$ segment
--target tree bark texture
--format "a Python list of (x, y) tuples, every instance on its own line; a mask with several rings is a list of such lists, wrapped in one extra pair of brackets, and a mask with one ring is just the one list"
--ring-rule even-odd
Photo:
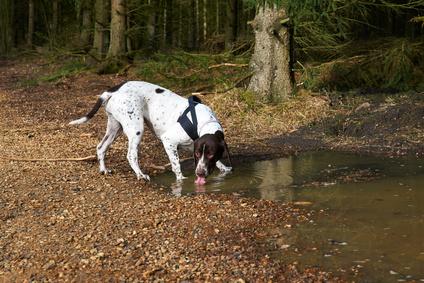
[(106, 53), (107, 47), (107, 41), (108, 35), (107, 28), (108, 30), (109, 12), (108, 14), (109, 6), (109, 0), (95, 0), (95, 24), (93, 44), (93, 49), (94, 53), (101, 57)]
[(110, 58), (116, 57), (120, 57), (124, 55), (126, 51), (126, 41), (125, 37), (126, 25), (126, 15), (125, 0), (112, 0), (111, 5), (111, 27), (110, 44), (108, 53), (107, 57)]
[(54, 46), (56, 45), (57, 38), (58, 32), (58, 27), (59, 9), (59, 0), (53, 0), (52, 3), (52, 14), (51, 33), (51, 45)]
[(216, 1), (216, 10), (215, 19), (216, 21), (215, 26), (215, 30), (216, 34), (220, 34), (220, 1)]
[(166, 41), (166, 13), (165, 0), (155, 0), (156, 10), (157, 11), (155, 24), (156, 23), (155, 33), (156, 47), (158, 49), (162, 49), (165, 47)]
[(171, 0), (166, 0), (165, 5), (166, 16), (165, 27), (165, 41), (167, 46), (172, 46), (173, 42), (174, 30), (174, 16), (173, 1)]
[(91, 0), (84, 0), (81, 5), (82, 23), (81, 27), (80, 40), (80, 46), (85, 49), (85, 48), (89, 48), (91, 42), (92, 28), (92, 9)]
[[(130, 15), (128, 11), (128, 7), (126, 5), (125, 9), (126, 29), (127, 32), (131, 30), (131, 19)], [(133, 41), (131, 36), (127, 34), (125, 37), (126, 39), (126, 49), (129, 53), (130, 52), (133, 50)]]
[(149, 0), (147, 4), (148, 4), (148, 14), (146, 22), (146, 32), (147, 37), (146, 44), (149, 50), (154, 50), (156, 46), (156, 39), (155, 41), (156, 33), (156, 29), (157, 23), (156, 23), (158, 16), (157, 17), (158, 12), (157, 8), (157, 4), (155, 2), (154, 4), (152, 0)]
[(182, 45), (183, 39), (182, 39), (183, 21), (183, 10), (181, 2), (178, 2), (177, 11), (178, 9), (178, 27), (177, 31), (176, 44), (178, 48), (182, 47), (183, 43)]
[(191, 35), (189, 39), (189, 49), (194, 50), (192, 49), (197, 50), (198, 48), (198, 35), (197, 16), (197, 12), (196, 8), (197, 0), (191, 0), (190, 2), (190, 6), (191, 14), (189, 17), (189, 28), (190, 30), (189, 35)]
[(277, 103), (285, 99), (291, 94), (293, 90), (290, 67), (290, 51), (289, 34), (288, 29), (280, 24), (281, 19), (285, 18), (285, 10), (279, 9), (275, 6), (266, 5), (259, 7), (252, 25), (255, 35), (255, 48), (250, 62), (250, 66), (253, 73), (249, 86), (249, 90), (256, 92), (262, 99), (273, 103)]
[(27, 40), (27, 46), (30, 48), (32, 48), (33, 44), (34, 24), (34, 0), (29, 0), (28, 3), (28, 23)]
[(8, 52), (12, 49), (13, 45), (13, 29), (12, 25), (13, 21), (13, 0), (0, 0), (0, 51), (0, 55), (9, 53)]
[(203, 0), (203, 29), (202, 36), (203, 42), (206, 42), (207, 36), (207, 27), (208, 29), (207, 20), (207, 0)]
[(232, 47), (236, 39), (237, 33), (237, 11), (238, 1), (236, 0), (225, 0), (227, 1), (226, 10), (226, 17), (225, 38), (225, 49), (230, 50)]

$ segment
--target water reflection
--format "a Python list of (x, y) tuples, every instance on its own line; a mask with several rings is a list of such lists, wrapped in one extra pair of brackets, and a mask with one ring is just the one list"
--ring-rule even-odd
[[(188, 185), (188, 183), (187, 179), (185, 180), (178, 180), (170, 184), (171, 192), (172, 194), (179, 197), (183, 194), (183, 189), (190, 185)], [(223, 186), (224, 184), (225, 177), (230, 174), (232, 173), (230, 172), (222, 172), (212, 177), (212, 184), (216, 184), (213, 186), (218, 187)], [(191, 192), (198, 193), (206, 193), (207, 189), (206, 184), (202, 185), (193, 185), (193, 191)], [(190, 180), (191, 182), (191, 177)]]
[(303, 266), (319, 266), (327, 270), (339, 272), (349, 275), (359, 272), (361, 281), (372, 282), (424, 281), (424, 184), (424, 159), (394, 159), (369, 157), (329, 152), (314, 152), (292, 157), (246, 163), (237, 166), (235, 171), (225, 176), (213, 175), (205, 186), (195, 186), (193, 177), (175, 184), (173, 173), (165, 174), (154, 180), (170, 188), (173, 194), (178, 195), (214, 192), (229, 193), (236, 193), (258, 198), (310, 204), (313, 209), (325, 211), (325, 216), (319, 217), (314, 223), (305, 223), (295, 229), (284, 229), (278, 233), (283, 235), (275, 240), (278, 247), (273, 255), (289, 262), (296, 261)]
[(235, 172), (223, 173), (215, 173), (208, 178), (208, 182), (203, 186), (194, 185), (194, 176), (190, 176), (182, 181), (176, 182), (171, 172), (166, 173), (154, 179), (155, 182), (171, 188), (171, 192), (176, 196), (180, 196), (185, 194), (202, 193), (208, 192), (241, 193), (254, 197), (273, 200), (292, 200), (293, 196), (293, 191), (290, 187), (293, 183), (293, 157), (271, 160), (254, 162), (242, 165), (237, 167)]
[(265, 162), (258, 162), (254, 163), (253, 170), (257, 173), (257, 177), (261, 180), (257, 187), (261, 199), (265, 199), (274, 200), (283, 199), (287, 201), (293, 201), (294, 191), (289, 186), (293, 184), (294, 166), (294, 158), (289, 157), (274, 160), (270, 160)]

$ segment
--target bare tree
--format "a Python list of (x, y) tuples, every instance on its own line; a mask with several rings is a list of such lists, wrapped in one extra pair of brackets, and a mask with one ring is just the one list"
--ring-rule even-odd
[(14, 1), (10, 0), (0, 0), (0, 8), (1, 6), (0, 13), (0, 54), (7, 54), (11, 49), (13, 45), (13, 29), (12, 25), (13, 19), (13, 9)]
[(207, 0), (203, 0), (203, 29), (202, 36), (203, 42), (206, 42), (207, 34), (207, 27), (208, 29), (207, 20)]
[(227, 1), (226, 10), (226, 15), (225, 38), (225, 47), (227, 50), (231, 49), (233, 45), (237, 35), (237, 8), (238, 0), (225, 0)]
[(105, 54), (107, 46), (108, 34), (109, 9), (109, 5), (110, 1), (108, 0), (95, 0), (95, 18), (93, 48), (94, 53), (101, 57)]
[(158, 1), (148, 0), (147, 5), (148, 3), (148, 14), (146, 22), (147, 36), (147, 44), (149, 49), (154, 50), (154, 49), (156, 45), (156, 41), (155, 39), (156, 33), (157, 17), (158, 19), (157, 12), (157, 2)]
[(51, 46), (57, 45), (56, 44), (58, 32), (58, 27), (59, 9), (59, 0), (53, 0), (52, 3), (52, 13), (51, 32), (51, 37), (50, 42)]
[(32, 48), (33, 44), (34, 24), (34, 0), (28, 0), (28, 23), (27, 40), (27, 46), (30, 48)]
[(107, 56), (109, 58), (117, 57), (121, 57), (125, 54), (126, 50), (126, 41), (125, 37), (126, 27), (126, 0), (112, 0), (111, 5), (111, 25), (110, 44)]
[(188, 28), (189, 28), (189, 39), (188, 45), (189, 49), (193, 50), (194, 49), (198, 49), (198, 29), (197, 12), (197, 8), (196, 10), (197, 4), (197, 0), (191, 0), (190, 3), (190, 9), (189, 22)]
[(86, 48), (90, 46), (91, 46), (92, 26), (92, 1), (90, 0), (83, 0), (81, 3), (81, 9), (82, 21), (80, 37), (80, 45), (82, 48)]

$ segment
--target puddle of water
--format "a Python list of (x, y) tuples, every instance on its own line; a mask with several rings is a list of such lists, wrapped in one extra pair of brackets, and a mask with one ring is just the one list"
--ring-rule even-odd
[(206, 186), (199, 187), (195, 185), (192, 177), (179, 184), (174, 183), (176, 177), (171, 173), (164, 174), (155, 178), (155, 182), (171, 188), (175, 195), (209, 192), (236, 193), (251, 197), (309, 204), (312, 209), (325, 211), (324, 215), (317, 218), (316, 222), (302, 224), (296, 229), (284, 230), (281, 241), (287, 248), (276, 251), (274, 256), (290, 262), (296, 261), (302, 266), (316, 266), (348, 277), (357, 274), (362, 282), (398, 282), (415, 280), (424, 282), (424, 159), (395, 159), (360, 156), (356, 155), (330, 152), (313, 152), (280, 159), (252, 162), (239, 165), (234, 172), (226, 176), (215, 175), (209, 178)]

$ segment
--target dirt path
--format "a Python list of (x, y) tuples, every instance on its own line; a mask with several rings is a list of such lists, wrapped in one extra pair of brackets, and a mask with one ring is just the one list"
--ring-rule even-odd
[[(77, 281), (81, 282), (106, 281), (174, 281), (178, 280), (201, 281), (245, 281), (306, 282), (327, 280), (331, 275), (315, 270), (297, 271), (296, 265), (283, 263), (269, 256), (270, 251), (278, 251), (281, 244), (272, 241), (277, 231), (295, 229), (295, 223), (307, 219), (298, 209), (268, 201), (251, 200), (232, 196), (201, 195), (194, 197), (172, 197), (164, 190), (136, 180), (125, 158), (126, 146), (124, 138), (120, 138), (111, 150), (108, 158), (115, 173), (110, 176), (100, 176), (97, 171), (97, 161), (68, 162), (27, 162), (11, 161), (7, 158), (71, 158), (92, 155), (104, 129), (105, 117), (101, 113), (92, 123), (79, 127), (69, 127), (66, 123), (90, 107), (99, 91), (123, 79), (112, 76), (85, 75), (42, 86), (20, 87), (15, 83), (35, 72), (33, 64), (14, 65), (12, 61), (0, 66), (0, 282), (43, 281)], [(143, 139), (141, 166), (150, 174), (156, 174), (148, 165), (162, 165), (168, 162), (159, 142), (149, 132)]]

